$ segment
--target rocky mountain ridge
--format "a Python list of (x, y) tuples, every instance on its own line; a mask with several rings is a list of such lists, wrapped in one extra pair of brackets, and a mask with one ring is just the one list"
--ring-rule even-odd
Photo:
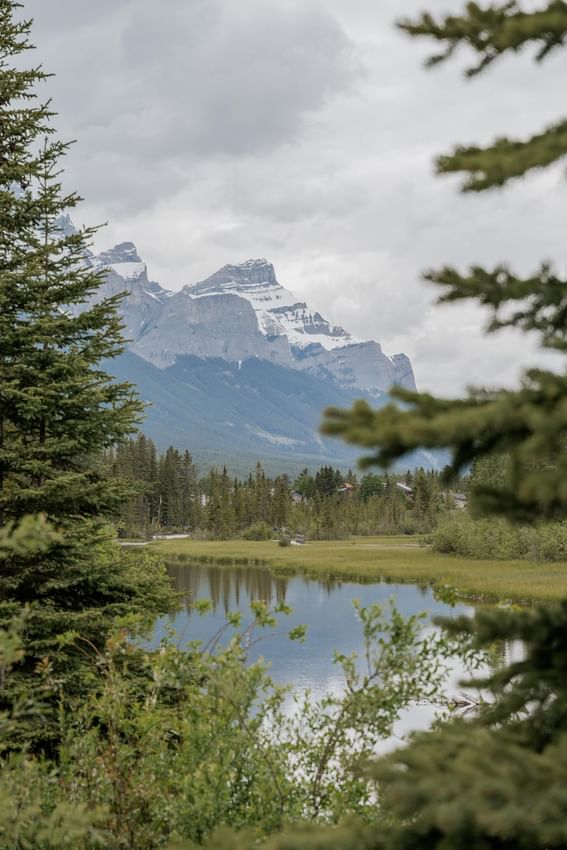
[(108, 272), (100, 296), (127, 291), (121, 307), (129, 349), (158, 368), (166, 369), (183, 356), (221, 359), (237, 363), (254, 357), (289, 368), (331, 378), (342, 388), (373, 393), (386, 393), (395, 384), (414, 390), (415, 384), (411, 363), (403, 353), (388, 358), (378, 342), (358, 340), (341, 327), (333, 325), (317, 312), (313, 311), (278, 282), (273, 265), (264, 259), (249, 260), (239, 265), (227, 265), (206, 279), (172, 293), (149, 279), (147, 268), (132, 242), (125, 242), (97, 255), (89, 256), (89, 263)]

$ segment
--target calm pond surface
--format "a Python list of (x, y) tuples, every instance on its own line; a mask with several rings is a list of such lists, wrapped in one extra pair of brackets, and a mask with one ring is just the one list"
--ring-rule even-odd
[[(175, 589), (187, 600), (180, 611), (158, 621), (152, 645), (156, 645), (172, 626), (179, 647), (193, 640), (209, 641), (225, 623), (227, 612), (242, 611), (244, 626), (250, 622), (249, 607), (251, 601), (258, 600), (274, 605), (282, 601), (294, 608), (291, 615), (278, 614), (278, 628), (254, 631), (254, 638), (266, 636), (251, 648), (250, 661), (263, 657), (270, 665), (270, 675), (279, 683), (310, 690), (315, 698), (344, 690), (341, 670), (332, 662), (335, 649), (345, 654), (363, 651), (362, 632), (351, 602), (356, 598), (365, 606), (375, 603), (386, 604), (392, 598), (401, 614), (407, 616), (425, 611), (428, 616), (456, 616), (473, 611), (471, 607), (462, 604), (452, 607), (435, 599), (431, 590), (408, 584), (360, 583), (313, 578), (300, 575), (285, 577), (272, 573), (269, 569), (255, 566), (218, 566), (176, 561), (167, 567)], [(401, 735), (409, 729), (427, 728), (435, 713), (427, 706), (416, 706), (405, 713), (397, 733)], [(307, 624), (308, 630), (305, 644), (290, 640), (286, 633), (298, 624)], [(211, 600), (213, 611), (204, 617), (189, 608), (190, 603), (202, 599)], [(459, 691), (458, 684), (462, 671), (456, 664), (449, 687), (454, 692)], [(230, 638), (227, 631), (223, 643)]]

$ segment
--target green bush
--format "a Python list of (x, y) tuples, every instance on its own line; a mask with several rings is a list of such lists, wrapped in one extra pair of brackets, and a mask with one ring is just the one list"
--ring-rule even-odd
[[(401, 710), (425, 698), (444, 707), (446, 682), (456, 645), (441, 633), (424, 633), (422, 614), (405, 619), (392, 606), (354, 606), (362, 628), (362, 673), (353, 656), (336, 655), (335, 660), (345, 688), (316, 702), (308, 693), (295, 695), (296, 711), (290, 712), (283, 705), (287, 690), (272, 683), (262, 662), (250, 664), (247, 653), (252, 635), (255, 643), (289, 609), (283, 604), (271, 609), (259, 602), (252, 604), (252, 624), (246, 625), (236, 613), (228, 620), (242, 632), (226, 646), (191, 644), (185, 652), (165, 642), (158, 653), (142, 654), (124, 634), (109, 642), (106, 652), (93, 659), (99, 683), (98, 694), (61, 715), (65, 733), (53, 786), (55, 797), (84, 811), (100, 813), (105, 831), (104, 850), (157, 850), (172, 841), (201, 843), (221, 825), (254, 830), (256, 837), (280, 830), (285, 823), (302, 820), (335, 823), (349, 813), (374, 821), (378, 813), (373, 785), (352, 770), (354, 763), (371, 758), (382, 740), (390, 735)], [(289, 638), (302, 640), (305, 630), (301, 625), (289, 631)], [(206, 614), (206, 604), (196, 610)]]
[(272, 539), (273, 533), (272, 528), (266, 523), (261, 521), (255, 523), (247, 528), (242, 534), (242, 537), (246, 540), (259, 541), (263, 541)]
[(540, 561), (567, 561), (567, 522), (545, 523), (535, 527), (515, 526), (502, 519), (474, 519), (467, 513), (461, 512), (452, 514), (442, 520), (430, 536), (434, 551), (459, 555), (463, 557), (481, 559), (513, 560), (526, 559)]

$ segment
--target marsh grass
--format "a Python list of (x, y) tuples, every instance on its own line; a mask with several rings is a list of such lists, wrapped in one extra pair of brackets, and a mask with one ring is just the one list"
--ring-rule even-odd
[(354, 538), (346, 541), (315, 541), (302, 546), (279, 547), (276, 541), (206, 541), (187, 539), (156, 542), (150, 546), (169, 560), (190, 559), (201, 563), (236, 564), (270, 567), (276, 573), (289, 575), (300, 572), (326, 578), (361, 581), (410, 582), (440, 590), (452, 588), (463, 598), (487, 601), (506, 601), (514, 603), (554, 602), (567, 596), (567, 562), (546, 563), (523, 560), (477, 560), (434, 552), (418, 538), (403, 536)]

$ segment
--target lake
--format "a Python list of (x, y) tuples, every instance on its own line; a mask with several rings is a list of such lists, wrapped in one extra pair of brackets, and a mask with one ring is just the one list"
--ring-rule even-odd
[[(384, 605), (393, 598), (400, 613), (406, 617), (425, 610), (429, 618), (439, 615), (451, 617), (472, 612), (472, 608), (463, 604), (452, 607), (435, 599), (431, 590), (408, 584), (358, 583), (294, 575), (290, 577), (275, 574), (268, 568), (253, 566), (219, 566), (177, 561), (167, 567), (174, 586), (187, 602), (179, 611), (158, 621), (152, 643), (155, 647), (168, 629), (173, 628), (177, 644), (181, 647), (193, 640), (209, 641), (225, 623), (227, 613), (237, 611), (248, 614), (251, 600), (260, 600), (272, 605), (282, 601), (293, 608), (293, 615), (278, 615), (278, 628), (256, 631), (253, 638), (267, 636), (251, 647), (250, 661), (263, 657), (270, 665), (270, 673), (276, 682), (312, 691), (315, 698), (344, 690), (342, 672), (332, 660), (335, 649), (345, 654), (362, 651), (362, 632), (352, 604), (356, 598), (365, 606), (375, 603)], [(419, 705), (405, 712), (395, 733), (401, 737), (408, 729), (427, 728), (434, 716), (432, 707)], [(290, 641), (286, 633), (298, 624), (306, 624), (308, 629), (306, 643)], [(214, 609), (206, 617), (189, 608), (189, 603), (202, 599), (210, 600)], [(458, 681), (464, 671), (456, 663), (448, 687), (448, 693), (460, 692)], [(248, 624), (252, 618), (244, 616), (243, 623)], [(228, 640), (230, 629), (222, 640)]]

